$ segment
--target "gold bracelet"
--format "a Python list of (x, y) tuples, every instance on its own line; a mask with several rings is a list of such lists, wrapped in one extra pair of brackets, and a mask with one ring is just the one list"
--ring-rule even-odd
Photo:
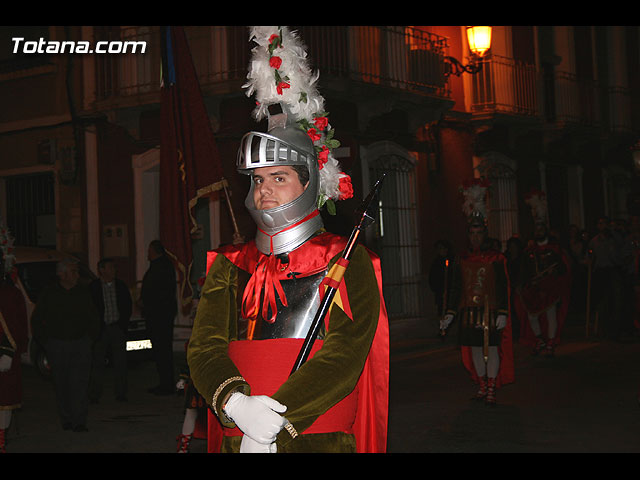
[(298, 432), (296, 430), (290, 422), (288, 422), (284, 427), (289, 433), (292, 437), (292, 438), (296, 438), (298, 436)]
[(213, 396), (212, 401), (212, 406), (215, 411), (218, 397), (224, 388), (231, 383), (235, 381), (247, 381), (241, 376), (235, 376), (229, 378), (222, 383), (216, 390)]

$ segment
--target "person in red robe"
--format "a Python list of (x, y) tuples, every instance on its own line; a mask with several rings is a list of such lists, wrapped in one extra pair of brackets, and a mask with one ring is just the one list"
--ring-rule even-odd
[(571, 273), (570, 260), (561, 245), (549, 235), (546, 198), (543, 192), (531, 192), (525, 199), (531, 207), (534, 220), (534, 238), (526, 246), (522, 276), (522, 283), (516, 296), (516, 309), (521, 320), (520, 342), (531, 347), (533, 356), (541, 354), (552, 357), (559, 342), (569, 307), (571, 286)]
[(475, 179), (464, 184), (463, 189), (466, 199), (463, 210), (468, 216), (469, 250), (457, 257), (454, 263), (448, 297), (447, 312), (441, 322), (441, 330), (446, 331), (455, 319), (458, 323), (463, 365), (479, 388), (473, 399), (480, 400), (491, 406), (496, 404), (496, 393), (497, 389), (514, 381), (514, 372), (511, 323), (509, 303), (510, 299), (509, 279), (506, 259), (502, 253), (492, 248), (488, 238), (485, 210), (486, 191), (490, 184), (485, 180)]
[(26, 305), (23, 295), (13, 283), (10, 274), (13, 265), (12, 240), (5, 227), (0, 226), (0, 453), (6, 453), (6, 432), (11, 422), (13, 410), (20, 408), (22, 400), (22, 387), (21, 354), (26, 351), (28, 339)]

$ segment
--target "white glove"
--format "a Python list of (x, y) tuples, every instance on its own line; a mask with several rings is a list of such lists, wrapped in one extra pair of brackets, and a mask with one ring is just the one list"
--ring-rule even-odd
[(240, 449), (240, 453), (277, 453), (277, 448), (276, 443), (266, 444), (261, 443), (257, 442), (247, 435), (244, 435), (241, 442)]
[(4, 355), (0, 356), (0, 372), (4, 372), (8, 371), (11, 367), (13, 358), (7, 355)]
[(440, 329), (442, 330), (446, 330), (452, 322), (455, 315), (451, 314), (446, 314), (443, 319), (440, 320)]
[(499, 330), (503, 329), (506, 327), (507, 319), (506, 315), (502, 314), (500, 315), (498, 315), (496, 319), (496, 328)]
[(251, 437), (255, 441), (264, 444), (270, 444), (274, 442), (277, 435), (287, 422), (286, 418), (278, 414), (286, 412), (287, 407), (267, 396), (248, 396), (238, 392), (232, 394), (224, 408), (224, 412), (231, 418), (239, 429), (247, 436)]

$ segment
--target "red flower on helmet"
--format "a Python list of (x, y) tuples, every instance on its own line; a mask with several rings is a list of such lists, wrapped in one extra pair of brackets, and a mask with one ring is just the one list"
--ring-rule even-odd
[(307, 133), (312, 140), (314, 142), (321, 139), (321, 135), (317, 133), (316, 129), (312, 128), (311, 128), (307, 130)]
[(279, 95), (282, 95), (284, 89), (290, 88), (290, 85), (286, 82), (281, 82), (277, 84), (276, 89)]
[(340, 192), (340, 196), (339, 196), (338, 200), (344, 200), (353, 197), (353, 189), (350, 176), (345, 174), (343, 174), (339, 179), (339, 183), (338, 188)]
[(324, 144), (321, 151), (318, 154), (318, 160), (319, 168), (321, 171), (323, 167), (326, 162), (327, 164), (328, 158), (329, 150)]
[(282, 59), (280, 57), (276, 56), (272, 56), (269, 60), (269, 64), (272, 68), (279, 69), (282, 63)]
[(328, 123), (328, 121), (327, 117), (315, 117), (314, 120), (315, 127), (322, 131), (323, 130), (327, 127)]

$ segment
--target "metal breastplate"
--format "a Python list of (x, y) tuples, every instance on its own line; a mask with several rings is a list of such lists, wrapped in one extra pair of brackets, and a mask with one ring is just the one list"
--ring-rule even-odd
[[(285, 280), (281, 280), (281, 284), (286, 296), (288, 306), (283, 306), (279, 298), (276, 299), (278, 312), (275, 320), (272, 324), (259, 319), (253, 339), (258, 340), (288, 338), (305, 338), (318, 308), (320, 304), (319, 285), (326, 274), (326, 270), (317, 274), (304, 277), (295, 277)], [(324, 325), (317, 336), (320, 339), (324, 337)]]
[(484, 262), (462, 261), (461, 263), (463, 279), (463, 291), (462, 306), (471, 307), (484, 307), (486, 301), (490, 307), (494, 308), (496, 303), (495, 282), (495, 272), (492, 264)]

